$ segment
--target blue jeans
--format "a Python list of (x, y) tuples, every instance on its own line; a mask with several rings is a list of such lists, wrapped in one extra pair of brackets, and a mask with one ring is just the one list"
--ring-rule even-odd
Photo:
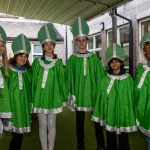
[(146, 137), (147, 144), (148, 146), (148, 150), (150, 150), (150, 137)]

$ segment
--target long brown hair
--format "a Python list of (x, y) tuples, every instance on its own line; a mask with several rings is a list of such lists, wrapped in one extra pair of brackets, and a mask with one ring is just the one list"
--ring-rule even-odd
[(4, 69), (4, 73), (6, 77), (9, 77), (8, 70), (9, 65), (8, 60), (7, 54), (6, 43), (2, 41), (1, 42), (3, 43), (4, 47), (4, 51), (2, 55), (2, 68)]
[[(14, 56), (14, 57), (9, 59), (9, 64), (10, 64), (14, 67), (15, 67), (17, 62), (17, 58), (19, 55), (23, 55), (25, 53), (20, 53), (15, 55)], [(27, 69), (31, 68), (30, 67), (30, 64), (28, 58), (27, 60), (27, 61), (25, 65), (22, 66), (25, 67)], [(28, 55), (26, 56), (28, 57)]]

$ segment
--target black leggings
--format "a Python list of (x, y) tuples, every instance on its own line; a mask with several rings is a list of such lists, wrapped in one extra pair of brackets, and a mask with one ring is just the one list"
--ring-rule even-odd
[(23, 133), (16, 133), (12, 132), (11, 135), (12, 133), (12, 138), (10, 143), (9, 146), (9, 150), (20, 150), (21, 148), (22, 141), (23, 137)]
[[(78, 145), (84, 145), (84, 126), (85, 112), (83, 111), (76, 111), (76, 131), (77, 141)], [(98, 145), (102, 147), (106, 147), (105, 146), (103, 131), (103, 127), (101, 127), (99, 123), (95, 123), (94, 121), (95, 129), (95, 134), (97, 142), (97, 146)]]
[(116, 149), (123, 150), (130, 150), (129, 141), (128, 137), (128, 133), (122, 133), (118, 135), (118, 142), (119, 146), (117, 146), (117, 134), (114, 132), (112, 132), (106, 131), (107, 145), (107, 150), (118, 150)]

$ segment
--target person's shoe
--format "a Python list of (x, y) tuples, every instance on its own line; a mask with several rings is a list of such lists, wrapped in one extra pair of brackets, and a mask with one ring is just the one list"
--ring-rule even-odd
[(84, 146), (82, 145), (78, 145), (77, 148), (77, 150), (84, 150)]
[(104, 150), (106, 149), (100, 146), (97, 146), (97, 149), (95, 150)]

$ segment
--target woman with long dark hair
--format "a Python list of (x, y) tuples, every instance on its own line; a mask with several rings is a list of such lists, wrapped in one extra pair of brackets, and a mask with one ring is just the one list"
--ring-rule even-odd
[[(64, 106), (67, 100), (66, 88), (65, 84), (64, 73), (64, 67), (62, 62), (61, 59), (58, 59), (56, 54), (54, 54), (54, 50), (57, 36), (53, 28), (50, 24), (45, 24), (47, 25), (42, 26), (38, 34), (38, 38), (42, 46), (43, 52), (43, 56), (40, 58), (35, 58), (35, 59), (32, 65), (32, 92), (33, 104), (33, 108), (32, 112), (37, 114), (39, 122), (39, 135), (42, 148), (42, 150), (53, 150), (55, 141), (56, 133), (56, 117), (58, 113), (62, 112), (62, 106)], [(47, 130), (48, 128), (48, 132), (47, 134)]]

